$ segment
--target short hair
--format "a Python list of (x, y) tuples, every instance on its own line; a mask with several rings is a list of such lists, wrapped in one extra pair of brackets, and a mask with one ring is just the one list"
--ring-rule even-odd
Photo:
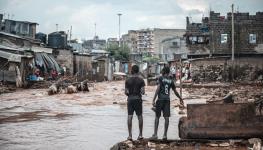
[(169, 74), (170, 72), (170, 68), (167, 66), (165, 66), (162, 70), (162, 74), (164, 75), (165, 74)]
[(131, 71), (132, 74), (135, 74), (139, 72), (139, 66), (135, 65), (133, 65)]

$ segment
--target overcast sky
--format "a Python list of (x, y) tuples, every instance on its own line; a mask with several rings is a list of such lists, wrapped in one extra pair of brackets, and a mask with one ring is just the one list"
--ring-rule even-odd
[(5, 13), (5, 18), (7, 18), (9, 13), (9, 17), (16, 20), (36, 22), (38, 23), (37, 32), (51, 33), (56, 30), (56, 24), (59, 24), (58, 28), (65, 31), (69, 30), (72, 24), (73, 30), (73, 38), (80, 38), (89, 39), (93, 37), (95, 33), (95, 22), (97, 25), (97, 34), (101, 38), (118, 37), (118, 18), (117, 13), (122, 13), (121, 20), (121, 33), (123, 34), (128, 32), (128, 30), (134, 30), (146, 28), (172, 28), (185, 29), (186, 20), (185, 19), (186, 16), (191, 16), (193, 21), (200, 22), (203, 15), (207, 16), (210, 9), (216, 12), (220, 12), (222, 15), (226, 15), (227, 12), (231, 11), (231, 4), (235, 3), (235, 9), (237, 9), (241, 12), (249, 12), (250, 14), (254, 14), (258, 11), (263, 11), (263, 0), (0, 0), (0, 13)]

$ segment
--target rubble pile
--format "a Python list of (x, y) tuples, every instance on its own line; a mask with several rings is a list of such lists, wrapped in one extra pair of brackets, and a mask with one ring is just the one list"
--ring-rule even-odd
[(249, 65), (242, 65), (244, 66), (235, 65), (234, 67), (230, 66), (218, 65), (208, 65), (206, 66), (192, 67), (191, 72), (192, 79), (194, 83), (214, 82), (218, 81), (221, 82), (226, 82), (233, 81), (237, 82), (252, 81), (263, 83), (263, 70), (258, 68), (259, 67), (253, 67)]
[(47, 88), (53, 84), (55, 82), (53, 81), (48, 81), (42, 80), (44, 81), (37, 81), (33, 82), (31, 81), (28, 86), (28, 88), (33, 89), (43, 89)]
[(16, 86), (11, 84), (5, 84), (1, 82), (0, 83), (0, 95), (4, 93), (9, 93), (17, 91), (16, 90)]
[(60, 80), (59, 80), (51, 85), (48, 89), (47, 91), (48, 95), (51, 95), (61, 93), (65, 93), (69, 94), (76, 93), (79, 91), (85, 91), (89, 92), (89, 86), (91, 83), (90, 84), (88, 80), (86, 80), (79, 82), (73, 82), (73, 80), (66, 79), (62, 80), (64, 79)]
[(195, 68), (191, 70), (192, 79), (195, 83), (204, 82), (221, 81), (223, 81), (222, 71), (223, 73), (223, 71), (221, 66), (211, 66), (211, 65), (206, 68), (201, 67), (199, 68)]
[(227, 86), (223, 88), (217, 87), (219, 88), (186, 88), (187, 91), (192, 95), (210, 96), (207, 101), (208, 103), (217, 101), (222, 102), (223, 102), (224, 97), (225, 97), (230, 93), (232, 94), (234, 101), (234, 103), (242, 103), (253, 102), (258, 101), (262, 97), (263, 99), (263, 90), (261, 86), (245, 85), (247, 86), (236, 84), (228, 86)]

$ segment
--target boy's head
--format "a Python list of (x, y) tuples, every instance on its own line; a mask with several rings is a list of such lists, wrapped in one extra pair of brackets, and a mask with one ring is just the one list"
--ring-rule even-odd
[(164, 75), (165, 74), (169, 74), (170, 72), (170, 68), (167, 66), (165, 66), (162, 70), (162, 74)]
[(137, 65), (133, 65), (132, 67), (131, 74), (137, 74), (139, 71), (139, 67)]

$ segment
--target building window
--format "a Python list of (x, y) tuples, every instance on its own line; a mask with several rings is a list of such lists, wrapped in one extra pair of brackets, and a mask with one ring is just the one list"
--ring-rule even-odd
[(198, 43), (203, 43), (204, 42), (204, 38), (202, 37), (198, 37)]
[(249, 43), (251, 44), (255, 44), (256, 42), (256, 34), (249, 34)]
[(177, 47), (178, 47), (178, 43), (176, 42), (172, 42), (172, 46)]
[(197, 41), (197, 37), (195, 36), (191, 36), (190, 35), (189, 40), (191, 43), (191, 44), (195, 44)]
[(227, 34), (221, 34), (221, 44), (226, 43), (227, 43)]

